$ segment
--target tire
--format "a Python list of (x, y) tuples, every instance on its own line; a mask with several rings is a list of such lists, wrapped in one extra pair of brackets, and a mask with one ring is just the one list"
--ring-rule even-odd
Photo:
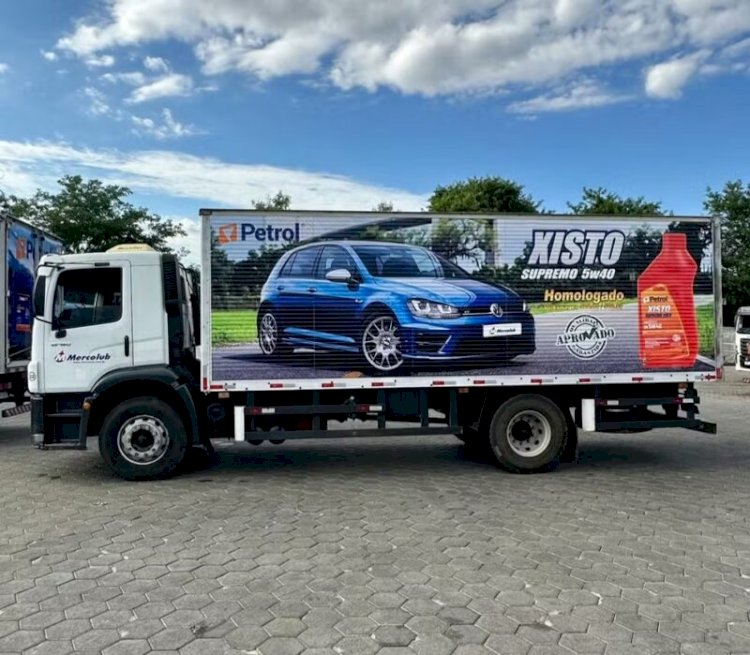
[(528, 394), (512, 398), (501, 404), (493, 416), (489, 430), (489, 444), (499, 465), (508, 471), (520, 473), (542, 472), (554, 469), (559, 462), (565, 446), (567, 433), (567, 422), (561, 409), (552, 400), (540, 395)]
[(258, 342), (262, 353), (267, 356), (275, 356), (288, 354), (291, 352), (291, 348), (285, 344), (281, 343), (281, 328), (275, 315), (271, 309), (264, 309), (258, 316), (257, 322)]
[(165, 402), (149, 397), (140, 397), (120, 403), (105, 418), (99, 438), (99, 450), (106, 464), (119, 476), (128, 480), (145, 480), (166, 478), (176, 472), (186, 456), (187, 448), (187, 437), (184, 425), (177, 413)]
[(384, 311), (372, 314), (365, 320), (361, 333), (360, 346), (362, 355), (368, 367), (378, 373), (390, 373), (398, 369), (405, 362), (400, 349), (399, 325), (397, 319), (390, 313)]

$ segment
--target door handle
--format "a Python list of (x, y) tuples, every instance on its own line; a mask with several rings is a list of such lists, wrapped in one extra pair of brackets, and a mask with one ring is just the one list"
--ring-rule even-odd
[(124, 353), (126, 357), (130, 355), (130, 340), (129, 336), (126, 335), (124, 338)]
[(285, 288), (282, 284), (281, 286), (277, 286), (277, 290), (279, 291), (283, 291)]
[(317, 291), (317, 289), (315, 288), (308, 288), (308, 292), (311, 293), (316, 293)]

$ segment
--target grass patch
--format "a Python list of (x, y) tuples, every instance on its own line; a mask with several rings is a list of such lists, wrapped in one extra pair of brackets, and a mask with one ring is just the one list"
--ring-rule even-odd
[(214, 310), (212, 314), (212, 342), (213, 346), (227, 345), (253, 342), (257, 340), (257, 310)]
[(568, 302), (546, 302), (530, 303), (530, 309), (533, 315), (537, 315), (568, 311), (615, 309), (621, 309), (625, 304), (635, 301), (632, 299), (622, 299), (624, 300), (603, 301), (598, 303), (581, 301), (579, 302), (572, 301)]
[(713, 304), (698, 306), (696, 312), (697, 316), (699, 343), (699, 354), (712, 358), (715, 356), (715, 325), (714, 308)]

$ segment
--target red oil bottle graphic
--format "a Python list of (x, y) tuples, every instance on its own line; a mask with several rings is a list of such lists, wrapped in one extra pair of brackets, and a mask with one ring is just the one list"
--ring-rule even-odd
[(682, 368), (694, 366), (698, 352), (698, 332), (693, 291), (697, 265), (687, 248), (686, 234), (666, 231), (663, 236), (661, 251), (640, 276), (637, 284), (639, 311), (639, 346), (641, 363), (647, 368)]

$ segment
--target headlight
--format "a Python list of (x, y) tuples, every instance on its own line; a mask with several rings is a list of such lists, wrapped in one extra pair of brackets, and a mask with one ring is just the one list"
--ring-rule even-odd
[(529, 307), (528, 302), (524, 300), (523, 302), (522, 300), (522, 310), (523, 312), (527, 312), (529, 311)]
[(413, 315), (419, 317), (425, 317), (438, 319), (445, 318), (457, 318), (460, 314), (458, 309), (452, 305), (434, 302), (421, 299), (412, 299), (408, 301), (408, 307)]

